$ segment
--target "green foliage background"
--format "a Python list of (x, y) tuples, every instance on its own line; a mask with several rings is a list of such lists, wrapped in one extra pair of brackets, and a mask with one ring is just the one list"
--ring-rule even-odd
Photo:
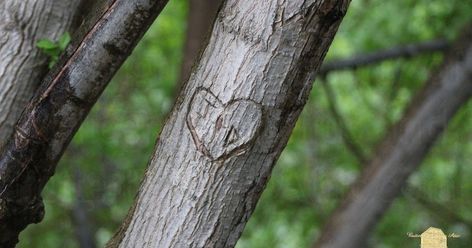
[[(180, 66), (186, 26), (187, 2), (183, 0), (173, 0), (167, 7), (113, 80), (77, 134), (58, 167), (56, 174), (48, 184), (45, 191), (46, 217), (40, 225), (32, 225), (21, 235), (19, 247), (79, 247), (75, 233), (77, 225), (72, 213), (80, 201), (90, 219), (90, 228), (100, 248), (111, 237), (131, 205), (160, 129), (173, 102)], [(316, 238), (324, 222), (355, 178), (362, 166), (345, 146), (328, 107), (328, 102), (321, 86), (316, 82), (310, 98), (285, 150), (273, 172), (272, 177), (237, 247), (241, 248), (258, 247), (308, 247)], [(423, 203), (405, 192), (397, 199), (380, 223), (370, 241), (371, 247), (418, 247), (420, 240), (408, 238), (406, 232), (420, 233), (430, 226), (440, 227), (447, 233), (459, 233), (462, 238), (449, 240), (449, 246), (453, 248), (468, 247), (472, 244), (472, 182), (469, 178), (472, 174), (472, 104), (469, 103), (457, 114), (418, 171), (410, 179), (409, 183), (422, 190), (432, 204), (436, 204), (459, 216), (463, 221), (452, 218), (444, 211)], [(471, 17), (472, 2), (461, 0), (355, 0), (352, 4), (326, 59), (345, 57), (414, 42), (429, 40), (442, 37), (452, 40)], [(376, 145), (393, 123), (401, 117), (403, 109), (428, 76), (441, 62), (441, 54), (433, 54), (385, 62), (377, 65), (350, 71), (330, 73), (327, 78), (335, 91), (338, 105), (354, 137), (368, 155), (372, 155)]]

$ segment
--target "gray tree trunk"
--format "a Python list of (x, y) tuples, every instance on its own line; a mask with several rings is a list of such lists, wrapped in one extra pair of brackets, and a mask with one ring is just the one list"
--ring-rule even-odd
[(56, 40), (64, 33), (68, 31), (73, 21), (79, 5), (81, 1), (71, 0), (2, 0), (0, 3), (0, 150), (13, 132), (13, 128), (26, 104), (32, 96), (39, 84), (47, 69), (46, 57), (36, 46), (36, 42), (40, 39)]
[(390, 132), (380, 146), (374, 157), (335, 212), (330, 218), (319, 239), (314, 247), (323, 248), (365, 247), (365, 243), (371, 231), (405, 184), (407, 179), (418, 167), (434, 142), (440, 135), (458, 109), (468, 101), (472, 95), (472, 26), (468, 26), (456, 43), (447, 54), (442, 66), (437, 70), (410, 104), (406, 113), (402, 119)]
[(231, 247), (235, 245), (265, 186), (275, 163), (286, 143), (310, 92), (315, 74), (324, 57), (349, 4), (349, 0), (302, 0), (280, 1), (227, 0), (217, 18), (209, 43), (183, 90), (162, 131), (138, 194), (135, 204), (117, 235), (109, 243), (108, 247)]

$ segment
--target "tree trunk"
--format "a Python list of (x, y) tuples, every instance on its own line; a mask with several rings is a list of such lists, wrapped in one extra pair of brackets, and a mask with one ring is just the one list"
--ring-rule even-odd
[(184, 48), (184, 52), (180, 75), (180, 79), (179, 82), (183, 82), (189, 78), (192, 67), (196, 60), (199, 53), (204, 47), (204, 42), (208, 37), (211, 30), (211, 26), (215, 19), (219, 7), (221, 6), (222, 0), (189, 0), (189, 7), (187, 21), (187, 25), (186, 38)]
[(47, 69), (46, 57), (36, 46), (36, 42), (40, 39), (56, 40), (64, 33), (69, 30), (71, 24), (77, 11), (80, 1), (72, 0), (2, 0), (0, 3), (0, 151), (12, 133), (14, 125), (17, 121), (28, 100), (32, 97)]
[(326, 248), (365, 247), (365, 242), (371, 231), (405, 184), (408, 178), (420, 164), (434, 142), (442, 132), (456, 112), (472, 95), (472, 26), (469, 26), (448, 53), (443, 64), (439, 69), (429, 80), (412, 102), (403, 118), (391, 131), (379, 148), (374, 157), (328, 222), (315, 246)]
[(0, 247), (11, 247), (18, 242), (18, 235), (28, 224), (39, 222), (43, 217), (44, 209), (41, 197), (41, 192), (48, 179), (53, 175), (57, 162), (79, 126), (111, 78), (130, 53), (136, 44), (167, 2), (167, 0), (113, 0), (98, 21), (75, 46), (70, 46), (68, 50), (56, 69), (52, 70), (41, 85), (20, 118), (13, 134), (3, 149), (0, 160)]
[(349, 0), (305, 0), (277, 1), (227, 0), (219, 13), (208, 45), (184, 88), (162, 131), (135, 202), (120, 230), (110, 242), (108, 247), (231, 247), (235, 245), (265, 186), (275, 163), (286, 143), (310, 92), (315, 74), (324, 57), (349, 4)]

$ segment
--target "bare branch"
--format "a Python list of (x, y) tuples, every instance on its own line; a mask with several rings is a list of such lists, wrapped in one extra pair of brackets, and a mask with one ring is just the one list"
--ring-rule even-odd
[(348, 194), (328, 222), (315, 246), (320, 247), (340, 248), (345, 247), (362, 247), (372, 229), (397, 195), (408, 178), (418, 167), (430, 148), (459, 108), (468, 101), (472, 94), (472, 27), (469, 26), (446, 56), (443, 64), (436, 73), (432, 75), (423, 88), (410, 104), (408, 109), (400, 122), (391, 129), (389, 134), (381, 144), (374, 158), (358, 179)]
[(368, 159), (360, 145), (358, 144), (347, 125), (345, 120), (343, 116), (339, 111), (337, 101), (333, 90), (330, 84), (326, 78), (320, 80), (326, 95), (328, 102), (330, 111), (333, 118), (340, 132), (345, 145), (352, 154), (356, 159), (360, 166), (367, 165)]
[(469, 230), (472, 230), (472, 220), (467, 219), (462, 216), (449, 208), (440, 203), (433, 201), (421, 190), (413, 186), (409, 186), (406, 191), (405, 190), (406, 195), (410, 196), (425, 208), (431, 212), (435, 215), (444, 220), (451, 223), (462, 223), (466, 225)]
[(83, 175), (77, 164), (73, 170), (73, 180), (75, 191), (75, 200), (72, 207), (70, 212), (74, 225), (74, 231), (79, 247), (84, 248), (93, 248), (97, 247), (95, 238), (96, 228), (92, 222), (91, 222), (86, 201), (84, 198), (83, 181)]
[(189, 8), (188, 13), (186, 37), (185, 41), (183, 58), (181, 68), (179, 83), (177, 89), (180, 88), (182, 83), (189, 78), (192, 67), (198, 58), (199, 54), (205, 46), (208, 40), (212, 25), (216, 17), (217, 11), (223, 1), (221, 0), (189, 0)]
[(427, 53), (436, 52), (441, 52), (445, 51), (449, 47), (449, 43), (445, 40), (435, 40), (414, 44), (412, 44), (390, 48), (388, 49), (362, 55), (358, 55), (348, 59), (337, 59), (324, 63), (319, 71), (319, 75), (323, 75), (333, 71), (356, 69), (356, 68), (370, 65), (393, 59), (404, 58), (412, 57)]
[[(330, 111), (341, 134), (344, 143), (346, 147), (356, 159), (358, 164), (361, 166), (367, 165), (368, 160), (364, 153), (362, 148), (354, 138), (343, 116), (339, 111), (334, 91), (326, 77), (320, 81), (325, 90), (329, 105)], [(431, 202), (421, 190), (409, 185), (404, 193), (411, 197), (430, 211), (441, 218), (450, 221), (462, 222), (472, 227), (469, 223), (472, 223), (471, 221), (467, 220), (460, 215), (450, 210), (444, 205), (438, 202)]]

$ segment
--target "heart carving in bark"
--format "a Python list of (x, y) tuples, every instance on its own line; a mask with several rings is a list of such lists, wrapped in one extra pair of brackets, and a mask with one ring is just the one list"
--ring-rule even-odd
[(210, 91), (204, 88), (199, 88), (192, 97), (188, 110), (186, 122), (191, 134), (197, 149), (212, 160), (218, 160), (226, 158), (230, 156), (243, 154), (247, 150), (248, 146), (255, 137), (261, 125), (262, 117), (262, 110), (260, 105), (252, 100), (244, 99), (237, 99), (224, 103), (220, 100)]

